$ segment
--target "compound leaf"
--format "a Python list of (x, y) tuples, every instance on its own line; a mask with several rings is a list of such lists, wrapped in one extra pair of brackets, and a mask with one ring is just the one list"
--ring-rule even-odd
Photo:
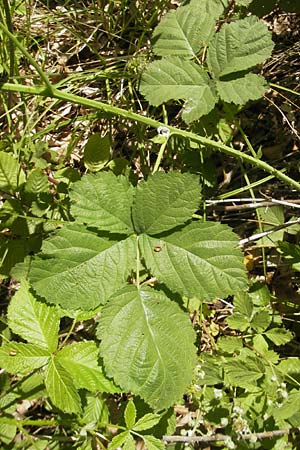
[(12, 193), (19, 189), (20, 185), (22, 185), (25, 181), (25, 175), (18, 162), (11, 154), (4, 152), (0, 151), (0, 190), (5, 192)]
[(124, 389), (142, 397), (156, 410), (167, 408), (180, 397), (191, 380), (195, 361), (194, 333), (188, 318), (178, 305), (172, 302), (162, 293), (149, 288), (138, 289), (133, 286), (128, 286), (115, 294), (103, 308), (98, 329), (98, 334), (102, 340), (100, 349), (108, 375), (113, 376), (116, 383)]
[(113, 382), (106, 378), (98, 362), (99, 351), (95, 343), (91, 341), (87, 341), (85, 342), (74, 343), (65, 347), (56, 354), (57, 360), (69, 373), (72, 377), (78, 388), (83, 388), (93, 392), (97, 391), (114, 393), (120, 390), (113, 384)]
[(47, 363), (50, 356), (50, 352), (46, 349), (37, 345), (32, 344), (20, 343), (15, 342), (11, 341), (11, 342), (0, 347), (0, 367), (6, 370), (8, 373), (26, 375), (34, 370), (43, 366)]
[(156, 28), (153, 34), (154, 43), (153, 48), (155, 54), (161, 56), (179, 56), (187, 58), (193, 58), (198, 54), (201, 49), (209, 40), (214, 30), (216, 21), (223, 11), (223, 4), (218, 0), (192, 0), (191, 2), (167, 13)]
[(23, 339), (45, 348), (52, 352), (56, 350), (58, 341), (59, 321), (58, 315), (54, 307), (51, 307), (41, 302), (37, 301), (29, 291), (29, 284), (24, 280), (19, 291), (15, 294), (10, 303), (8, 309), (8, 322), (9, 326), (14, 333), (22, 337)]
[(134, 188), (124, 176), (117, 176), (110, 172), (100, 172), (96, 174), (87, 174), (79, 181), (73, 184), (70, 194), (71, 204), (71, 213), (79, 222), (84, 223), (90, 226), (94, 226), (102, 230), (119, 233), (127, 233), (132, 232), (131, 213), (131, 208), (133, 192)]
[(136, 238), (132, 236), (122, 240), (99, 236), (94, 232), (87, 230), (82, 226), (76, 225), (63, 228), (54, 236), (44, 242), (43, 248), (44, 252), (32, 262), (29, 276), (37, 293), (51, 303), (60, 304), (63, 308), (76, 310), (77, 309), (86, 310), (93, 309), (104, 303), (111, 294), (124, 285), (130, 271), (135, 266), (136, 248)]
[(183, 224), (189, 220), (199, 205), (200, 199), (200, 190), (199, 177), (188, 173), (183, 174), (175, 172), (166, 173), (156, 173), (148, 178), (147, 182), (143, 182), (138, 185), (132, 214), (135, 229), (139, 233), (145, 232), (151, 235), (163, 232)]
[(221, 99), (225, 102), (229, 103), (233, 103), (238, 105), (242, 105), (246, 103), (250, 100), (255, 100), (261, 98), (266, 91), (268, 87), (266, 80), (262, 76), (250, 73), (240, 78), (236, 78), (228, 81), (216, 80), (216, 87)]
[(225, 225), (207, 222), (205, 223), (193, 222), (181, 230), (160, 238), (154, 238), (144, 234), (139, 237), (140, 248), (147, 267), (159, 282), (165, 283), (168, 288), (175, 292), (192, 297), (196, 296), (204, 300), (210, 300), (216, 297), (224, 297), (246, 289), (247, 281), (245, 269), (243, 265), (241, 253), (237, 247), (237, 236)]
[(274, 46), (271, 38), (271, 34), (266, 25), (254, 16), (249, 16), (244, 19), (224, 25), (211, 41), (208, 50), (207, 61), (210, 70), (216, 78), (233, 73), (249, 69), (262, 62), (270, 56)]
[(54, 405), (63, 411), (69, 413), (80, 413), (81, 409), (81, 402), (79, 394), (77, 390), (73, 381), (73, 377), (67, 372), (57, 359), (56, 357), (53, 357), (49, 363), (47, 368), (46, 373), (45, 383), (47, 391), (51, 400)]
[(177, 100), (181, 99), (185, 101), (182, 116), (185, 122), (189, 123), (210, 112), (214, 106), (217, 100), (214, 86), (205, 70), (193, 62), (185, 60), (183, 61), (179, 56), (171, 58), (165, 58), (155, 61), (148, 65), (142, 76), (140, 87), (141, 92), (152, 105), (157, 106), (172, 99)]

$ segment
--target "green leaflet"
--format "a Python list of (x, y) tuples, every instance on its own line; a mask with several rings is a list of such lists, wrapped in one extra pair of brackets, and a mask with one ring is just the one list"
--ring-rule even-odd
[(293, 334), (289, 331), (283, 328), (273, 328), (265, 332), (265, 336), (272, 341), (275, 345), (280, 346), (278, 345), (283, 345), (291, 341), (293, 337)]
[(237, 72), (247, 70), (262, 62), (271, 55), (274, 45), (271, 38), (271, 34), (268, 31), (267, 26), (260, 21), (255, 16), (251, 16), (244, 19), (224, 25), (211, 41), (209, 45), (207, 60), (209, 69), (216, 77), (220, 77)]
[(135, 229), (137, 233), (146, 233), (153, 235), (169, 230), (188, 221), (199, 205), (200, 201), (200, 190), (199, 177), (188, 173), (184, 174), (173, 172), (167, 174), (161, 173), (156, 173), (148, 178), (147, 182), (140, 183), (137, 187), (132, 215)]
[(109, 422), (109, 412), (108, 407), (105, 401), (105, 397), (98, 393), (94, 394), (87, 393), (86, 398), (86, 405), (84, 408), (83, 414), (81, 418), (81, 422), (85, 424), (89, 424), (99, 422), (99, 421), (104, 422)]
[(147, 413), (134, 424), (133, 430), (137, 432), (148, 430), (156, 425), (160, 422), (161, 417), (159, 414)]
[(99, 391), (113, 393), (120, 391), (113, 383), (113, 382), (106, 378), (102, 370), (97, 361), (99, 352), (95, 343), (91, 341), (75, 343), (66, 346), (56, 354), (57, 360), (69, 373), (78, 388), (83, 388), (93, 392)]
[(129, 431), (125, 431), (121, 433), (120, 433), (113, 438), (108, 447), (108, 450), (114, 450), (123, 445), (126, 440), (130, 437), (130, 433)]
[(128, 286), (114, 295), (109, 303), (103, 307), (98, 330), (98, 334), (102, 341), (100, 349), (108, 375), (113, 376), (115, 381), (126, 391), (132, 391), (141, 396), (156, 410), (164, 409), (172, 404), (180, 397), (191, 380), (195, 359), (195, 348), (193, 344), (195, 336), (186, 314), (163, 294), (148, 288), (139, 290), (133, 286)]
[(95, 133), (90, 136), (86, 145), (84, 149), (84, 163), (87, 168), (92, 172), (96, 172), (102, 169), (108, 162), (110, 158), (111, 146), (110, 139), (108, 135), (102, 137), (100, 133)]
[(225, 380), (225, 384), (236, 386), (248, 389), (257, 385), (256, 381), (260, 379), (264, 374), (265, 370), (259, 359), (252, 356), (247, 358), (243, 357), (228, 358), (224, 364)]
[(0, 367), (5, 369), (8, 373), (25, 375), (31, 372), (36, 369), (46, 365), (50, 356), (50, 352), (48, 350), (37, 345), (24, 343), (19, 343), (12, 341), (11, 342), (0, 347)]
[(135, 405), (133, 401), (134, 400), (129, 400), (129, 401), (126, 406), (125, 410), (124, 415), (125, 422), (127, 429), (132, 429), (135, 423), (136, 419), (136, 413), (137, 413)]
[(177, 231), (162, 238), (153, 238), (144, 234), (140, 236), (139, 241), (140, 248), (145, 260), (145, 264), (159, 281), (165, 283), (168, 288), (183, 295), (196, 296), (207, 301), (219, 296), (225, 297), (230, 294), (246, 289), (247, 281), (240, 251), (236, 248), (237, 244), (236, 236), (232, 233), (228, 227), (217, 223), (205, 223), (195, 222), (186, 226), (183, 230)]
[(9, 193), (13, 193), (16, 191), (20, 190), (20, 186), (25, 182), (25, 175), (19, 163), (11, 154), (0, 151), (0, 190)]
[(192, 59), (198, 54), (203, 46), (207, 44), (214, 30), (216, 19), (220, 16), (223, 11), (224, 7), (220, 0), (191, 0), (189, 3), (167, 13), (156, 28), (153, 34), (153, 49), (155, 54), (159, 56), (179, 56)]
[(27, 282), (23, 281), (19, 290), (14, 296), (11, 301), (8, 308), (8, 322), (9, 326), (13, 332), (28, 341), (45, 348), (50, 352), (54, 352), (56, 350), (58, 341), (59, 321), (58, 315), (54, 307), (50, 307), (43, 303), (37, 301), (29, 291), (29, 287)]
[(31, 267), (30, 277), (33, 287), (39, 295), (46, 298), (49, 303), (57, 303), (67, 309), (93, 309), (102, 304), (119, 288), (124, 285), (131, 269), (135, 267), (136, 247), (136, 238), (131, 236), (123, 240), (114, 240), (107, 237), (100, 237), (94, 232), (88, 230), (81, 226), (75, 225), (61, 229), (55, 236), (44, 242), (44, 254), (34, 260)]
[(214, 86), (205, 70), (193, 62), (176, 57), (165, 58), (150, 63), (143, 74), (140, 85), (140, 91), (152, 105), (157, 106), (172, 99), (177, 100), (181, 99), (185, 101), (183, 112), (183, 119), (188, 123), (193, 121), (210, 112), (217, 101), (217, 97)]
[(131, 218), (131, 207), (133, 192), (133, 187), (124, 176), (116, 176), (111, 172), (101, 172), (97, 174), (89, 174), (85, 176), (79, 181), (73, 184), (70, 194), (70, 198), (72, 203), (71, 212), (78, 221), (97, 228), (111, 232), (122, 233), (128, 233), (133, 232)]
[(224, 102), (233, 103), (238, 105), (242, 105), (246, 103), (250, 100), (254, 100), (258, 99), (263, 96), (266, 91), (268, 87), (266, 80), (262, 76), (250, 73), (243, 77), (230, 80), (226, 81), (220, 80), (216, 80), (216, 88), (220, 97)]
[(72, 379), (72, 377), (64, 368), (60, 363), (54, 355), (47, 366), (45, 382), (46, 388), (51, 400), (55, 406), (64, 411), (70, 413), (81, 413), (81, 402), (79, 394)]
[(147, 436), (143, 436), (143, 438), (145, 445), (148, 450), (165, 450), (165, 444), (159, 439), (158, 439), (151, 435), (145, 435)]

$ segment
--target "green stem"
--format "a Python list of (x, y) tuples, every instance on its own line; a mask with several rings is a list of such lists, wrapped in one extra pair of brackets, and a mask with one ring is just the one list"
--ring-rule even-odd
[[(46, 85), (49, 96), (51, 96), (52, 90), (54, 86), (52, 85), (47, 76), (43, 71), (35, 60), (26, 49), (18, 40), (12, 32), (0, 22), (0, 30), (2, 30), (7, 36), (14, 46), (18, 48), (28, 60), (30, 63), (35, 69), (44, 83)], [(22, 92), (20, 89), (18, 92)]]
[(166, 146), (167, 146), (168, 138), (166, 138), (166, 141), (161, 145), (158, 156), (156, 160), (154, 168), (152, 172), (153, 174), (158, 170), (161, 163)]
[[(156, 129), (159, 127), (166, 127), (165, 124), (145, 116), (114, 106), (98, 101), (81, 97), (77, 95), (60, 90), (50, 85), (51, 89), (43, 87), (27, 86), (9, 83), (3, 83), (1, 89), (6, 91), (21, 92), (26, 94), (46, 96), (84, 106), (99, 111), (103, 111), (110, 114), (141, 123)], [(255, 166), (269, 173), (283, 182), (291, 186), (300, 191), (300, 183), (291, 178), (265, 162), (252, 156), (223, 144), (188, 131), (179, 129), (171, 126), (167, 126), (171, 134), (177, 135), (195, 142), (209, 147)]]

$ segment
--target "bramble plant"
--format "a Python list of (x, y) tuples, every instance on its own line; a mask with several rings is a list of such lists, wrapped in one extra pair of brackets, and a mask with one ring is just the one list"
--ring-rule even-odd
[(220, 99), (224, 102), (243, 105), (250, 100), (255, 100), (261, 97), (267, 89), (268, 85), (262, 76), (248, 72), (255, 66), (264, 62), (271, 54), (274, 46), (268, 27), (253, 15), (243, 19), (221, 25), (220, 29), (216, 31), (216, 22), (224, 12), (227, 3), (219, 0), (191, 0), (174, 11), (169, 11), (153, 32), (153, 53), (162, 58), (151, 63), (147, 66), (142, 76), (140, 87), (141, 92), (151, 104), (157, 106), (170, 100), (185, 100), (182, 110), (182, 116), (185, 122), (190, 123), (209, 113)]
[[(29, 14), (24, 4), (2, 0), (5, 10), (0, 12), (0, 35), (6, 44), (0, 48), (0, 61), (3, 77), (0, 88), (8, 134), (0, 144), (0, 250), (2, 279), (11, 278), (15, 292), (1, 314), (0, 381), (0, 442), (3, 449), (28, 449), (133, 450), (141, 443), (147, 450), (164, 450), (167, 442), (188, 450), (196, 442), (225, 450), (298, 449), (298, 441), (294, 434), (300, 427), (300, 413), (294, 408), (300, 398), (300, 358), (292, 330), (283, 319), (289, 310), (294, 321), (298, 307), (277, 297), (267, 279), (267, 265), (286, 263), (285, 270), (300, 271), (300, 242), (284, 242), (285, 236), (299, 233), (299, 219), (285, 217), (283, 204), (250, 216), (258, 234), (253, 239), (258, 245), (243, 258), (242, 247), (249, 232), (219, 222), (227, 215), (207, 220), (208, 192), (218, 200), (235, 197), (248, 190), (255, 201), (254, 190), (273, 178), (299, 192), (300, 185), (292, 169), (264, 161), (262, 149), (255, 151), (239, 123), (238, 113), (247, 102), (260, 99), (270, 87), (258, 68), (272, 53), (274, 45), (266, 23), (258, 19), (270, 5), (253, 0), (186, 0), (172, 10), (168, 1), (145, 2), (113, 1), (90, 2), (78, 15), (91, 13), (87, 24), (101, 19), (106, 30), (105, 39), (120, 38), (129, 45), (124, 67), (114, 63), (109, 50), (96, 72), (67, 72), (59, 75), (42, 60), (47, 57), (37, 39), (31, 41), (29, 27), (24, 36), (13, 29), (13, 14)], [(216, 166), (207, 164), (206, 155), (220, 152), (236, 161), (246, 184), (231, 192), (216, 192)], [(57, 152), (41, 139), (63, 124), (76, 128), (67, 149)], [(62, 111), (50, 124), (47, 117), (62, 102), (83, 106), (83, 114), (76, 119), (85, 123), (78, 137), (75, 121), (61, 120)], [(69, 10), (54, 10), (52, 23), (79, 39), (83, 29), (59, 21), (74, 14), (70, 4)], [(89, 94), (77, 95), (85, 81), (90, 80), (108, 101), (93, 100)], [(13, 93), (20, 94), (23, 125), (14, 129)], [(82, 38), (83, 50), (100, 52), (93, 34)], [(268, 172), (269, 177), (250, 179), (243, 164)], [(287, 0), (270, 0), (268, 4), (295, 11), (299, 8)], [(117, 134), (125, 127), (127, 135), (125, 152), (119, 151)], [(144, 52), (152, 35), (153, 61), (145, 63)], [(70, 156), (83, 135), (85, 141), (79, 159)], [(247, 145), (239, 147), (232, 141), (237, 127)], [(263, 261), (263, 277), (251, 272), (260, 257)], [(145, 103), (162, 108), (151, 110), (158, 121), (141, 108)], [(183, 121), (171, 118), (174, 111), (180, 106)], [(28, 99), (39, 99), (34, 111)], [(90, 131), (85, 108), (97, 112), (89, 114)], [(29, 68), (19, 71), (27, 59)], [(148, 127), (157, 130), (157, 134), (148, 133)], [(136, 97), (138, 89), (146, 101)], [(241, 242), (237, 233), (245, 235)]]

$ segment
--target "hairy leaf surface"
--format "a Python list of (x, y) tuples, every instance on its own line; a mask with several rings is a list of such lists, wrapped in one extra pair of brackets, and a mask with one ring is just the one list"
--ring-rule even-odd
[(11, 342), (0, 347), (0, 367), (6, 370), (8, 373), (26, 375), (34, 370), (43, 366), (47, 363), (50, 356), (50, 352), (46, 349), (37, 345), (32, 344), (20, 343), (15, 342), (11, 341)]
[(156, 410), (168, 407), (180, 397), (191, 380), (195, 361), (195, 348), (193, 344), (195, 337), (193, 330), (187, 316), (177, 305), (169, 300), (163, 293), (159, 293), (149, 288), (138, 290), (133, 286), (128, 286), (117, 293), (103, 308), (98, 329), (99, 336), (102, 340), (100, 348), (108, 375), (113, 376), (117, 384), (121, 386), (125, 391), (133, 391), (136, 395), (140, 395)]
[(83, 388), (93, 392), (97, 391), (113, 393), (120, 391), (114, 384), (113, 382), (106, 378), (98, 362), (99, 351), (95, 343), (91, 341), (84, 342), (74, 343), (67, 346), (58, 352), (56, 357), (59, 362), (69, 373), (78, 388)]
[(76, 388), (71, 375), (67, 372), (57, 359), (56, 357), (53, 357), (49, 363), (46, 372), (45, 385), (50, 398), (54, 405), (63, 411), (69, 413), (79, 413), (81, 410), (81, 402), (79, 394)]
[(75, 225), (61, 229), (55, 236), (44, 242), (43, 254), (32, 262), (30, 276), (32, 284), (38, 295), (46, 298), (48, 302), (60, 304), (63, 308), (88, 310), (93, 309), (106, 301), (111, 294), (124, 285), (131, 269), (135, 267), (136, 245), (136, 239), (133, 235), (121, 241), (99, 236), (95, 233), (86, 229), (82, 226)]
[(156, 28), (153, 34), (153, 39), (154, 43), (153, 48), (155, 54), (161, 56), (181, 56), (187, 58), (193, 58), (198, 54), (201, 49), (209, 40), (214, 30), (216, 20), (221, 14), (224, 9), (221, 0), (191, 0), (188, 4), (181, 6), (176, 10), (172, 10), (167, 13)]
[[(246, 289), (247, 283), (246, 273), (242, 261), (242, 255), (237, 246), (237, 237), (227, 226), (216, 223), (205, 223), (193, 222), (181, 230), (162, 238), (154, 238), (144, 234), (139, 237), (141, 252), (144, 257), (146, 265), (159, 282), (165, 283), (168, 288), (183, 295), (196, 296), (204, 300), (210, 300), (218, 296), (223, 297)], [(159, 247), (161, 251), (154, 251)]]
[(247, 70), (262, 62), (271, 55), (274, 45), (266, 25), (253, 16), (224, 25), (211, 41), (209, 47), (207, 57), (207, 61), (210, 71), (217, 77), (219, 77), (236, 72)]
[(142, 76), (140, 87), (140, 91), (152, 105), (157, 106), (172, 99), (175, 100), (185, 100), (182, 116), (187, 123), (191, 122), (210, 112), (214, 106), (217, 100), (215, 89), (207, 73), (199, 66), (193, 62), (185, 60), (183, 65), (182, 59), (178, 57), (166, 58), (155, 61), (148, 65)]
[(268, 87), (266, 80), (262, 76), (250, 73), (240, 78), (236, 78), (229, 81), (216, 80), (216, 87), (221, 99), (225, 102), (229, 103), (233, 103), (238, 105), (242, 105), (246, 103), (250, 100), (255, 100), (261, 98), (266, 91)]
[(145, 232), (151, 235), (160, 233), (171, 229), (188, 221), (199, 205), (200, 201), (200, 185), (198, 176), (187, 173), (184, 174), (173, 172), (166, 173), (156, 173), (148, 178), (147, 182), (143, 182), (138, 185), (132, 214), (135, 229), (139, 233)]
[(52, 352), (56, 350), (58, 341), (59, 321), (58, 315), (54, 307), (50, 307), (43, 303), (36, 300), (30, 292), (28, 283), (24, 280), (21, 285), (21, 287), (14, 296), (11, 301), (8, 308), (8, 323), (13, 332), (23, 338), (23, 339), (45, 348)]
[(134, 188), (124, 176), (116, 176), (111, 172), (100, 172), (96, 174), (89, 174), (85, 176), (79, 181), (73, 184), (70, 196), (72, 204), (71, 208), (71, 212), (77, 220), (90, 226), (94, 226), (102, 230), (119, 233), (127, 233), (132, 232), (131, 213), (131, 207), (133, 192)]

